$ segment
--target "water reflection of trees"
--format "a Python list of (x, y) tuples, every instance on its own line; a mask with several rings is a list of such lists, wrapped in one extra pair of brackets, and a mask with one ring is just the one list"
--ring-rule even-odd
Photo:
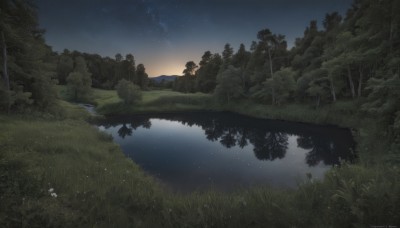
[(97, 124), (102, 126), (106, 129), (113, 127), (120, 126), (120, 127), (117, 132), (118, 134), (121, 138), (125, 138), (127, 136), (132, 136), (133, 130), (135, 130), (140, 127), (147, 128), (145, 129), (150, 129), (151, 125), (151, 123), (150, 118), (142, 116), (144, 117), (139, 117), (132, 119), (128, 121), (122, 121), (124, 122), (113, 120), (112, 118), (105, 120), (98, 120)]
[(297, 146), (309, 151), (306, 155), (306, 163), (310, 166), (314, 166), (322, 162), (327, 165), (333, 165), (338, 164), (340, 159), (353, 161), (354, 155), (349, 152), (349, 147), (352, 147), (353, 143), (349, 132), (341, 129), (328, 130), (322, 127), (284, 122), (261, 120), (230, 114), (216, 113), (208, 113), (204, 114), (178, 114), (151, 116), (144, 115), (132, 117), (128, 119), (112, 118), (97, 123), (107, 128), (120, 126), (118, 133), (120, 137), (124, 138), (132, 135), (132, 131), (140, 127), (147, 128), (151, 127), (150, 118), (156, 118), (177, 121), (189, 126), (198, 126), (203, 129), (207, 139), (211, 141), (217, 141), (227, 148), (231, 148), (237, 146), (241, 148), (252, 145), (255, 156), (260, 160), (272, 160), (284, 158), (289, 144), (288, 140), (290, 135), (297, 135)]
[(350, 148), (346, 148), (343, 142), (338, 142), (314, 135), (309, 136), (299, 136), (297, 140), (298, 146), (309, 151), (306, 155), (306, 163), (310, 166), (315, 166), (322, 162), (326, 165), (333, 165), (340, 164), (342, 158), (343, 159), (352, 162), (354, 158), (353, 152)]
[[(207, 139), (213, 141), (218, 141), (223, 145), (228, 148), (236, 146), (243, 148), (249, 144), (249, 143), (253, 145), (253, 150), (257, 158), (261, 160), (273, 160), (277, 158), (282, 159), (285, 155), (288, 145), (288, 137), (286, 133), (271, 131), (270, 129), (262, 128), (254, 128), (248, 125), (228, 119), (219, 118), (211, 120), (204, 119), (196, 124), (201, 127), (205, 132)], [(180, 120), (185, 124), (189, 125), (194, 124), (189, 120)]]
[(128, 125), (124, 123), (118, 131), (118, 135), (123, 138), (125, 138), (127, 136), (131, 136), (132, 134), (133, 129), (129, 127), (126, 126)]
[(278, 132), (260, 132), (259, 134), (255, 134), (254, 137), (250, 138), (250, 142), (254, 145), (254, 152), (256, 157), (260, 160), (273, 160), (277, 158), (281, 159), (285, 156), (288, 145), (288, 135), (284, 133)]

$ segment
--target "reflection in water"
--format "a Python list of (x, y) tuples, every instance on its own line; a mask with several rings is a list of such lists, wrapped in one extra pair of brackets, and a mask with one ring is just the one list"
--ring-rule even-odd
[(123, 138), (125, 138), (125, 136), (131, 136), (132, 134), (132, 130), (133, 130), (132, 128), (128, 128), (126, 124), (124, 124), (126, 123), (122, 124), (122, 126), (118, 131), (118, 135)]
[[(309, 151), (306, 156), (306, 163), (310, 166), (318, 165), (321, 161), (326, 165), (339, 165), (341, 160), (353, 162), (355, 156), (348, 151), (353, 145), (350, 135), (346, 134), (341, 137), (332, 139), (330, 135), (325, 135), (320, 132), (309, 132), (307, 127), (319, 128), (315, 126), (309, 126), (302, 124), (279, 122), (277, 123), (281, 125), (291, 125), (291, 127), (283, 126), (274, 130), (276, 123), (271, 126), (259, 126), (258, 121), (270, 122), (274, 121), (253, 119), (253, 121), (232, 121), (233, 119), (218, 114), (214, 114), (212, 119), (209, 115), (204, 119), (200, 114), (193, 120), (193, 114), (186, 116), (188, 117), (174, 115), (159, 115), (158, 118), (170, 120), (178, 121), (188, 126), (199, 126), (203, 129), (207, 139), (211, 141), (217, 141), (227, 148), (231, 148), (235, 146), (242, 148), (246, 147), (250, 143), (253, 147), (254, 156), (260, 160), (271, 160), (284, 158), (288, 145), (288, 135), (298, 135), (297, 142), (298, 147), (305, 149)], [(107, 120), (108, 122), (98, 123), (106, 128), (119, 126), (118, 135), (122, 138), (132, 135), (132, 131), (140, 127), (151, 129), (151, 118), (156, 118), (153, 116), (136, 116), (127, 120), (130, 124), (121, 121), (121, 119)], [(345, 131), (341, 133), (349, 133)]]
[[(300, 172), (307, 173), (306, 166), (321, 169), (321, 167), (337, 165), (343, 160), (353, 162), (355, 156), (351, 152), (354, 145), (350, 132), (343, 129), (277, 121), (255, 119), (229, 113), (192, 113), (188, 114), (140, 115), (124, 119), (118, 118), (110, 118), (97, 124), (104, 127), (106, 131), (118, 134), (122, 141), (117, 141), (127, 150), (144, 150), (130, 156), (146, 170), (155, 173), (160, 176), (164, 176), (168, 165), (168, 172), (175, 169), (183, 172), (193, 171), (194, 175), (200, 178), (203, 175), (216, 175), (201, 173), (209, 170), (194, 172), (193, 168), (187, 167), (187, 163), (205, 163), (210, 170), (226, 166), (230, 169), (242, 169), (246, 163), (248, 167), (250, 162), (261, 169), (257, 171), (249, 170), (254, 168), (246, 168), (246, 171), (238, 172), (235, 180), (248, 178), (246, 172), (258, 172), (259, 178), (266, 178), (267, 174), (263, 173), (262, 167), (269, 165), (268, 169), (272, 169), (268, 175), (280, 175), (297, 165)], [(179, 145), (186, 143), (192, 143), (189, 148), (194, 151), (219, 151), (215, 142), (223, 146), (230, 153), (240, 152), (234, 162), (229, 163), (220, 157), (215, 168), (210, 160), (217, 160), (214, 152), (193, 154), (188, 159), (187, 145), (183, 152), (179, 152)], [(165, 127), (160, 126), (161, 121), (156, 122), (154, 132), (151, 124), (156, 120), (163, 120), (179, 124), (174, 127), (182, 128), (175, 131), (168, 139), (163, 140), (155, 137), (162, 131), (172, 130), (173, 126)], [(197, 138), (184, 140), (182, 138), (200, 130), (211, 145)], [(246, 151), (252, 151), (254, 158), (261, 162), (269, 161), (274, 163), (268, 164), (255, 163), (245, 156)], [(167, 150), (172, 159), (165, 157), (165, 161), (156, 166), (156, 154), (165, 156)], [(136, 131), (145, 134), (144, 128), (153, 133), (145, 137), (140, 135), (140, 140), (135, 141)], [(298, 158), (302, 157), (304, 166), (294, 161), (286, 161), (285, 156), (293, 160)], [(233, 177), (226, 177), (232, 173), (222, 174), (220, 182), (224, 182)], [(290, 176), (298, 175), (298, 171), (293, 171)], [(174, 176), (172, 181), (177, 181), (178, 177)], [(294, 182), (286, 185), (294, 185), (295, 180), (290, 180)], [(283, 161), (280, 163), (275, 163), (275, 161)], [(203, 155), (205, 157), (193, 157)], [(290, 152), (290, 156), (286, 154)]]
[(325, 165), (331, 165), (340, 164), (340, 160), (343, 159), (352, 162), (353, 158), (352, 153), (343, 153), (349, 151), (349, 148), (344, 148), (329, 139), (317, 137), (315, 136), (300, 136), (297, 140), (298, 146), (305, 149), (309, 150), (306, 156), (306, 161), (309, 166), (316, 166), (319, 162), (323, 161)]
[(283, 133), (275, 132), (265, 132), (260, 134), (256, 134), (254, 138), (249, 141), (254, 144), (254, 151), (257, 158), (261, 160), (273, 160), (277, 158), (282, 159), (285, 155), (286, 151), (288, 147), (288, 138), (287, 134)]

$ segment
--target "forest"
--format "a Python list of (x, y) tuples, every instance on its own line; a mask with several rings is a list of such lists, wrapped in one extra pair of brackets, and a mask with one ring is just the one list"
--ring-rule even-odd
[(395, 1), (355, 1), (352, 7), (343, 17), (336, 12), (326, 14), (325, 18), (322, 23), (323, 28), (319, 29), (316, 21), (311, 21), (302, 38), (297, 38), (294, 47), (289, 50), (284, 35), (274, 33), (268, 29), (261, 30), (257, 34), (258, 41), (253, 41), (248, 52), (242, 43), (236, 53), (229, 43), (225, 45), (222, 54), (205, 51), (198, 66), (191, 60), (186, 65), (184, 76), (175, 82), (174, 90), (185, 92), (198, 92), (213, 93), (218, 99), (228, 102), (243, 99), (250, 99), (260, 103), (276, 105), (282, 105), (286, 103), (297, 103), (314, 106), (316, 108), (342, 100), (357, 100), (365, 113), (387, 118), (387, 123), (392, 126), (398, 126), (400, 101), (398, 95), (400, 62), (398, 49), (400, 44), (399, 29), (399, 16), (396, 12), (400, 4)]
[[(400, 145), (400, 0), (355, 0), (344, 16), (336, 12), (327, 13), (323, 21), (312, 20), (290, 49), (283, 34), (277, 34), (267, 28), (259, 30), (249, 48), (242, 43), (236, 51), (228, 42), (221, 53), (204, 52), (199, 63), (188, 61), (182, 74), (172, 84), (156, 85), (149, 77), (143, 64), (137, 64), (133, 54), (122, 55), (118, 53), (112, 57), (67, 50), (60, 53), (53, 51), (44, 39), (45, 29), (39, 26), (36, 4), (23, 0), (1, 0), (0, 5), (0, 75), (0, 202), (0, 227), (30, 227), (81, 226), (106, 227), (114, 222), (118, 228), (130, 223), (141, 227), (244, 227), (260, 227), (267, 222), (273, 227), (330, 227), (364, 227), (372, 225), (400, 225), (400, 182), (399, 178)], [(90, 118), (73, 108), (69, 102), (91, 103), (111, 114), (116, 106), (102, 107), (96, 98), (98, 91), (115, 91), (120, 99), (116, 105), (133, 111), (140, 106), (150, 90), (171, 90), (181, 93), (171, 98), (160, 98), (152, 103), (157, 111), (157, 105), (178, 102), (192, 102), (189, 97), (208, 93), (210, 108), (202, 105), (201, 109), (226, 110), (246, 114), (248, 107), (266, 107), (265, 112), (287, 109), (280, 119), (299, 113), (295, 120), (301, 122), (311, 122), (315, 113), (324, 112), (341, 120), (321, 122), (325, 124), (340, 124), (357, 130), (359, 164), (347, 166), (329, 173), (326, 181), (319, 183), (309, 182), (287, 197), (274, 190), (251, 190), (235, 195), (222, 196), (217, 193), (180, 197), (163, 192), (133, 164), (126, 162), (121, 155), (109, 155), (117, 150), (108, 137), (90, 128), (86, 120)], [(131, 186), (127, 190), (109, 177), (90, 182), (87, 192), (91, 198), (84, 202), (85, 196), (66, 185), (79, 186), (83, 182), (65, 174), (67, 168), (54, 174), (52, 170), (38, 168), (43, 161), (51, 167), (58, 165), (56, 158), (34, 152), (44, 150), (54, 156), (74, 149), (60, 142), (66, 137), (71, 137), (71, 144), (86, 144), (71, 135), (60, 135), (65, 129), (89, 135), (87, 139), (100, 144), (95, 149), (105, 153), (97, 156), (90, 148), (88, 155), (82, 155), (86, 166), (97, 160), (112, 165), (120, 176), (127, 175), (124, 170), (132, 168), (135, 172)], [(65, 199), (59, 202), (49, 202), (44, 196), (50, 180), (65, 186)], [(58, 131), (52, 136), (58, 144), (49, 149), (39, 143), (44, 140), (44, 131), (53, 132)], [(76, 166), (80, 164), (69, 151), (67, 160)], [(262, 148), (256, 136), (250, 135), (248, 140)], [(204, 128), (219, 128), (206, 121)], [(246, 219), (240, 216), (245, 207), (255, 209), (245, 211)], [(312, 219), (318, 212), (322, 213), (317, 221)], [(138, 190), (134, 187), (141, 184), (147, 188)], [(119, 191), (124, 193), (119, 196), (109, 197)], [(222, 130), (219, 135), (209, 137), (224, 138)], [(111, 213), (115, 220), (105, 219)], [(262, 159), (275, 159), (279, 154)], [(62, 175), (69, 180), (63, 185)], [(228, 219), (229, 214), (237, 215), (234, 219)], [(193, 101), (195, 106), (203, 98)], [(283, 206), (295, 209), (282, 210)], [(124, 162), (119, 169), (118, 161)], [(93, 167), (89, 172), (97, 173)], [(97, 192), (99, 186), (105, 189)], [(204, 205), (211, 205), (209, 211)], [(325, 197), (320, 202), (318, 196)], [(61, 87), (65, 94), (60, 94)], [(13, 136), (17, 130), (19, 135)]]

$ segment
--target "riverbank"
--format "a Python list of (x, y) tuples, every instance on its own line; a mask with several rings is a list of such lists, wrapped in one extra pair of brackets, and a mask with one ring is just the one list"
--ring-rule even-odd
[[(93, 89), (92, 103), (96, 105), (96, 111), (101, 115), (128, 115), (144, 113), (160, 113), (171, 112), (194, 111), (230, 111), (253, 117), (262, 118), (283, 120), (307, 123), (338, 125), (336, 126), (355, 128), (363, 126), (364, 122), (371, 122), (371, 118), (367, 118), (359, 113), (361, 102), (353, 101), (340, 102), (317, 109), (309, 105), (293, 104), (284, 105), (280, 106), (264, 105), (248, 101), (249, 100), (227, 104), (222, 104), (217, 102), (212, 95), (199, 93), (191, 94), (185, 94), (173, 91), (167, 90), (143, 91), (143, 100), (134, 105), (125, 105), (118, 97), (116, 91), (112, 90), (105, 90)], [(61, 87), (61, 94), (64, 88)]]
[(134, 225), (138, 222), (129, 219), (137, 216), (143, 223), (159, 225), (153, 221), (160, 209), (160, 205), (162, 201), (161, 190), (153, 180), (140, 171), (139, 167), (122, 154), (118, 146), (113, 143), (109, 135), (104, 134), (84, 121), (85, 112), (68, 105), (66, 108), (68, 117), (62, 120), (21, 116), (13, 117), (1, 115), (0, 120), (2, 128), (0, 135), (0, 145), (1, 149), (0, 164), (1, 183), (0, 188), (1, 201), (0, 208), (0, 227), (109, 227), (113, 226), (122, 227), (128, 224)]
[[(395, 159), (397, 154), (391, 152), (385, 137), (380, 135), (370, 127), (363, 128), (358, 134), (360, 161), (357, 165), (343, 164), (341, 168), (333, 168), (322, 182), (310, 179), (296, 190), (275, 189), (266, 187), (262, 188), (243, 190), (228, 194), (213, 192), (176, 195), (166, 190), (151, 177), (144, 174), (137, 165), (125, 157), (109, 136), (103, 134), (84, 121), (87, 116), (82, 108), (62, 102), (65, 113), (63, 118), (42, 118), (22, 116), (0, 116), (0, 145), (1, 151), (0, 158), (1, 182), (0, 226), (59, 227), (204, 227), (350, 227), (354, 226), (365, 227), (372, 225), (398, 225), (400, 221), (400, 171)], [(238, 112), (248, 112), (252, 115), (260, 117), (284, 117), (292, 116), (290, 120), (305, 118), (311, 120), (323, 112), (333, 116), (333, 110), (321, 109), (311, 113), (299, 107), (291, 106), (273, 108), (230, 104), (234, 107), (223, 107)], [(175, 99), (177, 94), (170, 91), (152, 91), (144, 95), (144, 104), (153, 104), (143, 108), (143, 112), (159, 107), (158, 112), (181, 106), (183, 111), (189, 110), (193, 104), (188, 105), (162, 101)], [(101, 91), (94, 95), (99, 110), (111, 110), (108, 105), (118, 101), (114, 91)], [(355, 127), (362, 122), (344, 114), (337, 120), (353, 122)], [(159, 98), (166, 93), (170, 94), (172, 98)], [(182, 100), (192, 100), (179, 94)], [(202, 97), (197, 99), (204, 100), (209, 99)]]
[(161, 113), (182, 112), (205, 111), (229, 111), (252, 117), (266, 119), (280, 120), (323, 125), (333, 125), (345, 128), (350, 128), (357, 144), (357, 153), (359, 156), (359, 162), (374, 163), (378, 160), (382, 159), (382, 153), (375, 153), (375, 151), (384, 151), (387, 155), (390, 151), (389, 145), (390, 143), (385, 135), (381, 134), (384, 130), (380, 128), (380, 123), (375, 119), (366, 115), (365, 113), (360, 112), (362, 102), (358, 101), (342, 101), (334, 104), (326, 105), (318, 109), (308, 105), (294, 104), (290, 104), (279, 106), (265, 105), (256, 103), (249, 101), (245, 101), (228, 104), (220, 104), (210, 94), (184, 94), (168, 90), (147, 91), (143, 92), (143, 100), (137, 104), (128, 106), (124, 104), (118, 97), (115, 91), (108, 91), (95, 89), (93, 92), (93, 103), (97, 105), (96, 111), (101, 115), (109, 116), (128, 115), (147, 113)]
[[(118, 96), (115, 90), (107, 90), (93, 89), (92, 96), (89, 103), (96, 105), (96, 111), (101, 115), (126, 115), (144, 113), (172, 112), (189, 111), (215, 110), (217, 107), (211, 95), (201, 93), (189, 94), (185, 94), (169, 90), (154, 90), (142, 92), (143, 98), (141, 101), (134, 105), (125, 105)], [(65, 98), (65, 87), (59, 86), (60, 96)]]

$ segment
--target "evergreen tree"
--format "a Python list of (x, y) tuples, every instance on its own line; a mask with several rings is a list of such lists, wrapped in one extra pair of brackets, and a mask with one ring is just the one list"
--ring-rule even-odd
[(146, 70), (144, 65), (143, 64), (139, 64), (137, 67), (136, 74), (137, 80), (137, 84), (142, 90), (146, 90), (148, 88), (149, 78), (148, 80), (148, 75), (145, 70)]
[(63, 85), (66, 84), (66, 79), (68, 76), (73, 70), (74, 65), (73, 60), (66, 51), (60, 55), (59, 58), (57, 66), (57, 71), (59, 83)]
[(196, 86), (197, 90), (206, 93), (212, 92), (215, 88), (216, 84), (216, 78), (222, 63), (222, 59), (220, 55), (218, 54), (213, 54), (207, 50), (202, 57), (202, 59), (199, 64), (200, 66), (198, 70), (196, 72)]
[(232, 65), (235, 67), (240, 69), (241, 71), (241, 75), (242, 87), (244, 91), (247, 91), (249, 87), (249, 80), (250, 82), (249, 76), (246, 72), (245, 70), (250, 59), (251, 53), (247, 51), (246, 50), (244, 44), (240, 44), (240, 46), (236, 54), (233, 56), (232, 61)]
[(0, 108), (8, 112), (18, 109), (21, 110), (25, 107), (35, 105), (43, 110), (55, 104), (56, 94), (54, 87), (55, 68), (53, 62), (51, 48), (45, 45), (43, 37), (43, 30), (38, 27), (38, 21), (35, 9), (28, 2), (20, 1), (5, 0), (0, 2), (0, 45), (2, 54), (0, 63), (2, 79), (0, 83)]
[(70, 97), (73, 101), (87, 101), (91, 92), (91, 86), (92, 82), (91, 79), (91, 75), (88, 71), (87, 67), (86, 62), (83, 57), (79, 57), (75, 58), (75, 67), (73, 72), (71, 72), (67, 78), (67, 83), (68, 93)]
[(230, 64), (231, 64), (232, 57), (234, 52), (233, 49), (229, 43), (227, 43), (226, 45), (225, 43), (224, 49), (222, 53), (223, 65), (222, 63), (221, 69), (222, 71), (227, 69)]
[(137, 83), (138, 81), (136, 73), (136, 69), (134, 56), (131, 54), (127, 54), (125, 60), (125, 67), (124, 67), (126, 72), (128, 81), (135, 82)]

